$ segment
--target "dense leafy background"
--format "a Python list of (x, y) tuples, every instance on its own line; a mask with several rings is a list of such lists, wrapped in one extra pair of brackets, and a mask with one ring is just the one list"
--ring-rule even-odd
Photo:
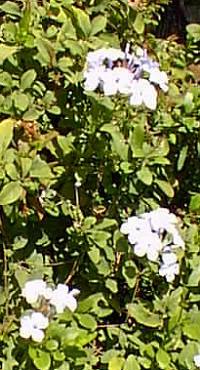
[[(0, 114), (0, 160), (1, 294), (0, 298), (1, 332), (1, 355), (2, 369), (87, 370), (194, 369), (193, 355), (200, 351), (200, 327), (199, 296), (200, 266), (198, 226), (200, 208), (199, 131), (200, 102), (199, 81), (199, 59), (200, 25), (188, 25), (186, 44), (179, 43), (172, 38), (160, 40), (154, 36), (161, 9), (168, 1), (142, 1), (88, 0), (84, 1), (62, 0), (21, 0), (15, 1), (1, 1), (0, 56)], [(105, 97), (98, 93), (86, 93), (83, 88), (83, 72), (88, 51), (107, 46), (124, 47), (127, 41), (134, 46), (146, 47), (151, 57), (158, 60), (170, 79), (168, 94), (159, 93), (158, 109), (153, 113), (144, 108), (133, 108), (122, 98)], [(179, 217), (186, 243), (185, 255), (180, 256), (182, 263), (180, 275), (173, 284), (166, 283), (158, 274), (158, 266), (143, 259), (138, 260), (119, 229), (121, 224), (129, 215), (150, 210), (158, 205), (167, 207)], [(63, 282), (80, 289), (78, 310), (73, 314), (67, 312), (58, 316), (47, 329), (45, 340), (41, 345), (19, 338), (19, 318), (27, 307), (19, 294), (27, 278), (44, 278), (49, 282)]]

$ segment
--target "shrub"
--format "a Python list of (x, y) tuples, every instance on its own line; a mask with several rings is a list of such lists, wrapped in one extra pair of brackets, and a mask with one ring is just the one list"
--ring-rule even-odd
[[(0, 157), (1, 293), (0, 304), (2, 349), (1, 354), (2, 369), (76, 370), (182, 369), (195, 369), (200, 351), (200, 322), (198, 285), (200, 280), (198, 227), (200, 203), (199, 176), (199, 92), (197, 81), (198, 60), (195, 52), (199, 39), (194, 32), (198, 27), (188, 27), (188, 42), (184, 45), (170, 39), (164, 40), (155, 38), (154, 30), (159, 21), (159, 10), (169, 1), (128, 1), (22, 0), (17, 2), (1, 1), (0, 102)], [(169, 80), (169, 91), (162, 91), (155, 82), (153, 90), (158, 97), (153, 107), (146, 104), (141, 87), (140, 104), (130, 105), (128, 97), (120, 92), (109, 96), (105, 95), (101, 85), (86, 91), (85, 75), (88, 53), (104, 48), (114, 48), (124, 52), (128, 43), (131, 54), (146, 49), (151, 60), (158, 63), (160, 70), (165, 72)], [(156, 260), (135, 248), (138, 242), (123, 235), (123, 225), (134, 216), (141, 219), (157, 208), (165, 209), (163, 220), (170, 215), (173, 224), (163, 224), (156, 229), (152, 226), (149, 234), (161, 241)], [(130, 68), (119, 57), (110, 68)], [(172, 275), (166, 273), (172, 264), (178, 264)], [(30, 280), (33, 284), (27, 300), (26, 288)], [(146, 238), (141, 247), (155, 247)], [(168, 257), (169, 245), (179, 245)], [(150, 72), (143, 70), (142, 78), (147, 81)], [(131, 64), (131, 74), (135, 73), (136, 65)], [(39, 281), (34, 299), (35, 281)], [(141, 227), (138, 238), (145, 236)], [(174, 239), (175, 229), (180, 240)], [(161, 261), (161, 251), (165, 255)], [(57, 305), (60, 293), (59, 310)], [(81, 293), (76, 297), (77, 289)]]

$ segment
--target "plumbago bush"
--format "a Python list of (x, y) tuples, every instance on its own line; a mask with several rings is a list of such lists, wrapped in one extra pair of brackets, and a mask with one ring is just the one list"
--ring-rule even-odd
[(61, 0), (19, 0), (15, 1), (1, 1), (0, 50), (0, 237), (1, 241), (0, 258), (1, 279), (0, 288), (1, 344), (0, 357), (2, 370), (93, 370), (194, 369), (200, 366), (200, 296), (199, 292), (200, 270), (199, 238), (198, 234), (200, 205), (199, 134), (200, 103), (198, 46), (200, 38), (199, 25), (188, 25), (185, 44), (176, 43), (173, 37), (166, 40), (157, 39), (155, 35), (161, 12), (169, 1)]

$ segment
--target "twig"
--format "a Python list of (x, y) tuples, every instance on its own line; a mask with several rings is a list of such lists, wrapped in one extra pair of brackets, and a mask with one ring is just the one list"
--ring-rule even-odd
[(78, 258), (73, 264), (72, 268), (70, 272), (65, 281), (65, 284), (68, 284), (69, 283), (76, 272), (77, 267), (78, 263)]

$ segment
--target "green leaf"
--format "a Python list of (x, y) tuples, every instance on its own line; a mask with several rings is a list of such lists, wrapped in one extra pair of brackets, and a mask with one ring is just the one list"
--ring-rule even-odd
[(67, 137), (59, 135), (57, 136), (57, 140), (58, 144), (62, 150), (64, 155), (66, 155), (68, 154), (74, 149), (73, 144), (73, 143), (75, 139), (75, 138), (71, 133), (66, 136)]
[(140, 366), (134, 355), (131, 354), (131, 356), (130, 354), (126, 360), (123, 370), (140, 370)]
[(20, 264), (19, 267), (18, 265), (15, 271), (15, 277), (21, 289), (23, 288), (25, 284), (29, 277), (29, 272), (28, 274), (27, 270), (21, 268)]
[(80, 30), (84, 36), (89, 36), (91, 30), (91, 26), (90, 19), (86, 12), (86, 11), (83, 10), (78, 8), (73, 7), (73, 13), (75, 17), (77, 26)]
[(30, 108), (24, 113), (23, 118), (26, 121), (32, 121), (36, 120), (40, 117), (41, 113), (41, 111), (34, 108)]
[(15, 121), (9, 118), (4, 120), (0, 123), (0, 158), (5, 151), (9, 145), (11, 141), (12, 140), (14, 123)]
[(200, 321), (200, 312), (195, 310), (194, 311), (190, 310), (192, 311), (189, 311), (183, 323), (183, 332), (188, 338), (196, 340), (200, 340), (200, 327), (198, 324)]
[(76, 315), (80, 324), (84, 327), (91, 330), (96, 330), (97, 324), (97, 323), (93, 316), (89, 314), (78, 314)]
[(49, 166), (44, 160), (40, 159), (40, 157), (37, 157), (33, 160), (32, 165), (30, 171), (30, 176), (36, 178), (52, 178), (53, 175), (52, 174), (51, 170)]
[(29, 99), (27, 95), (18, 91), (19, 92), (17, 92), (13, 94), (14, 100), (14, 104), (15, 108), (16, 108), (23, 112), (28, 108), (29, 103)]
[(118, 291), (118, 287), (117, 283), (114, 279), (108, 278), (107, 277), (105, 284), (106, 287), (113, 293), (117, 293)]
[(62, 364), (62, 365), (58, 367), (57, 366), (55, 370), (70, 370), (70, 366), (69, 363), (65, 362), (63, 363)]
[(120, 357), (116, 357), (112, 358), (109, 362), (108, 366), (108, 370), (122, 370), (124, 362), (124, 358)]
[(196, 211), (200, 210), (200, 193), (199, 193), (195, 194), (195, 195), (191, 197), (190, 205), (189, 206), (190, 210), (195, 212)]
[(173, 198), (174, 196), (174, 191), (170, 183), (166, 181), (162, 180), (160, 180), (156, 179), (155, 182), (159, 187), (169, 198)]
[(133, 133), (131, 133), (129, 140), (133, 155), (133, 157), (143, 157), (144, 155), (143, 151), (144, 135), (144, 125), (142, 124), (138, 124), (134, 129)]
[(28, 239), (23, 237), (24, 236), (19, 236), (15, 237), (13, 244), (13, 248), (14, 250), (18, 250), (25, 247), (27, 245), (28, 241)]
[(1, 72), (3, 73), (0, 73), (0, 85), (3, 86), (10, 88), (9, 89), (9, 91), (12, 86), (13, 80), (12, 82), (12, 77), (9, 73), (5, 72)]
[(12, 163), (6, 163), (5, 168), (6, 173), (11, 180), (17, 180), (19, 179), (19, 175), (20, 175), (18, 171), (16, 166)]
[(184, 335), (191, 339), (199, 341), (200, 339), (200, 328), (199, 324), (196, 324), (200, 322), (199, 321), (195, 322), (192, 322), (187, 324), (187, 323), (184, 325), (183, 330)]
[(0, 193), (0, 205), (7, 205), (12, 203), (16, 201), (21, 197), (23, 193), (23, 189), (20, 184), (20, 183), (16, 181), (11, 181), (13, 182), (10, 182), (3, 187)]
[(198, 287), (199, 286), (200, 278), (200, 265), (196, 265), (198, 266), (195, 266), (193, 270), (189, 276), (188, 282), (188, 286), (194, 287)]
[(106, 17), (102, 16), (103, 15), (99, 15), (94, 18), (93, 19), (91, 23), (91, 30), (90, 34), (91, 36), (95, 35), (101, 31), (105, 29), (107, 21)]
[(46, 344), (45, 344), (48, 351), (54, 351), (58, 348), (59, 344), (58, 341), (54, 340), (55, 339), (51, 339), (47, 341)]
[(137, 279), (137, 270), (135, 265), (133, 261), (129, 260), (126, 260), (124, 264), (122, 269), (122, 273), (129, 287), (132, 288), (135, 286)]
[(55, 106), (55, 105), (50, 107), (46, 110), (50, 113), (56, 115), (60, 115), (61, 113), (61, 108), (59, 106)]
[(49, 353), (38, 350), (37, 353), (37, 357), (33, 358), (33, 362), (36, 368), (40, 370), (49, 370), (51, 365), (51, 358)]
[(159, 348), (156, 354), (156, 360), (158, 364), (161, 369), (165, 369), (169, 367), (170, 361), (170, 357), (166, 351), (165, 351), (161, 348)]
[(184, 345), (184, 346), (178, 357), (178, 360), (179, 362), (184, 368), (189, 369), (194, 369), (194, 355), (198, 354), (199, 352), (199, 344), (195, 342), (191, 342)]
[(104, 218), (102, 221), (95, 225), (95, 229), (98, 230), (103, 230), (109, 228), (118, 226), (117, 225), (117, 223), (115, 219)]
[[(162, 138), (159, 143), (158, 147), (155, 147), (155, 150), (153, 150), (152, 155), (152, 157), (156, 156), (160, 157), (164, 157), (165, 156), (169, 153), (169, 148), (170, 150), (168, 140), (166, 138)], [(148, 156), (151, 157), (151, 155)]]
[(63, 72), (68, 72), (69, 70), (69, 66), (70, 68), (73, 64), (73, 60), (71, 58), (67, 57), (63, 57), (59, 59), (58, 64), (58, 68)]
[(8, 14), (20, 16), (21, 14), (20, 9), (17, 3), (16, 3), (9, 1), (5, 1), (1, 6), (0, 4), (0, 9), (3, 11)]
[(196, 40), (194, 41), (199, 41), (200, 39), (200, 24), (194, 23), (190, 23), (192, 24), (188, 24), (186, 27), (186, 29), (190, 36), (194, 38)]
[(109, 232), (103, 231), (99, 231), (93, 230), (95, 231), (90, 232), (89, 237), (91, 240), (101, 248), (106, 248), (108, 243), (108, 239), (110, 239), (111, 235)]
[(36, 78), (37, 75), (34, 69), (31, 69), (23, 73), (22, 77), (21, 75), (20, 88), (23, 90), (25, 90), (31, 87)]
[(153, 313), (148, 310), (141, 304), (136, 304), (132, 303), (134, 304), (128, 304), (128, 315), (132, 317), (135, 321), (148, 327), (160, 327), (162, 324), (162, 320), (158, 314)]
[(115, 153), (117, 153), (122, 160), (126, 161), (128, 157), (128, 146), (125, 142), (125, 139), (123, 135), (120, 131), (118, 126), (108, 123), (109, 124), (104, 124), (101, 128), (101, 130), (110, 134), (112, 139), (111, 141), (112, 149)]
[(53, 353), (53, 357), (55, 361), (60, 362), (64, 361), (65, 359), (65, 354), (59, 350), (58, 350), (54, 352)]
[(137, 170), (137, 175), (140, 181), (142, 181), (145, 185), (149, 185), (148, 186), (152, 184), (153, 178), (152, 174), (148, 167), (142, 167), (138, 172)]
[(133, 24), (133, 27), (136, 32), (136, 33), (141, 34), (144, 32), (145, 26), (143, 15), (140, 13), (138, 13)]
[(100, 252), (98, 248), (94, 245), (92, 246), (91, 246), (87, 253), (88, 253), (89, 257), (94, 264), (97, 264), (100, 260)]
[(183, 167), (187, 156), (188, 149), (188, 145), (186, 145), (181, 149), (177, 163), (177, 169), (178, 171), (182, 170)]
[(18, 50), (18, 48), (14, 46), (10, 46), (0, 43), (0, 63), (1, 65), (4, 61), (4, 60), (8, 58)]
[(29, 158), (23, 157), (25, 158), (21, 157), (20, 160), (21, 165), (22, 177), (26, 177), (28, 174), (30, 170), (32, 164), (32, 160)]
[(55, 55), (54, 55), (55, 53), (51, 43), (47, 40), (46, 39), (38, 38), (36, 41), (36, 46), (38, 50), (38, 53), (37, 58), (41, 65), (44, 66), (48, 65), (53, 64), (54, 59)]

